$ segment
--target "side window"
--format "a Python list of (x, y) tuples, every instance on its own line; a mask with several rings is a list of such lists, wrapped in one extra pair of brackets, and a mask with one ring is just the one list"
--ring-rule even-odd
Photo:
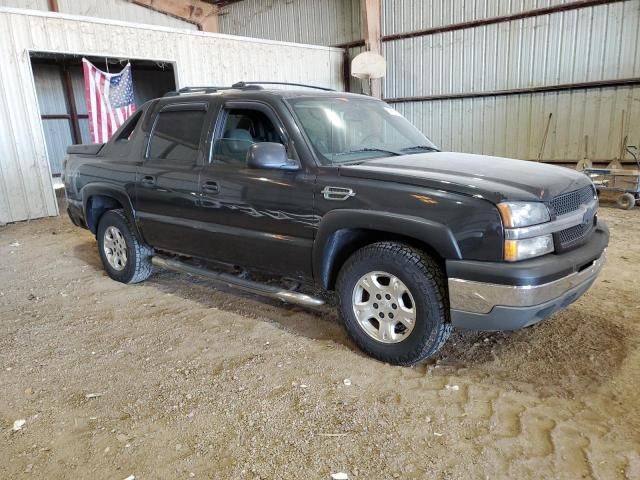
[(148, 157), (151, 161), (156, 160), (169, 161), (184, 165), (193, 165), (197, 163), (200, 141), (206, 113), (204, 109), (199, 110), (177, 110), (161, 111), (158, 115), (151, 137)]
[(240, 166), (246, 165), (246, 157), (248, 149), (252, 144), (262, 142), (271, 142), (284, 143), (269, 117), (263, 111), (248, 109), (228, 109), (226, 113), (226, 118), (221, 137), (216, 139), (213, 146), (213, 161)]

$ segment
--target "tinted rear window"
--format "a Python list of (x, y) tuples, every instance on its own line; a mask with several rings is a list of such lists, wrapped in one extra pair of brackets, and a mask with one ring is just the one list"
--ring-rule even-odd
[(202, 110), (180, 110), (160, 112), (156, 121), (150, 143), (149, 160), (165, 160), (188, 165), (195, 164), (197, 160), (200, 142), (206, 111)]

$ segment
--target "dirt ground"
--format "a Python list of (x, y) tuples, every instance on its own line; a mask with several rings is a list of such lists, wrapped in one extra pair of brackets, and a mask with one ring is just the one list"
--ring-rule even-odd
[[(600, 216), (612, 227), (608, 264), (594, 287), (574, 305), (540, 325), (510, 334), (455, 333), (437, 359), (411, 368), (389, 366), (365, 357), (348, 339), (333, 310), (313, 312), (216, 288), (212, 283), (162, 271), (141, 285), (127, 286), (111, 281), (102, 269), (92, 234), (72, 226), (65, 216), (0, 227), (0, 478), (149, 479), (164, 478), (267, 479), (329, 479), (331, 473), (346, 472), (351, 479), (600, 478), (640, 478), (640, 419), (638, 404), (640, 369), (640, 207), (630, 212), (602, 207)], [(27, 420), (21, 430), (13, 432), (14, 420)]]

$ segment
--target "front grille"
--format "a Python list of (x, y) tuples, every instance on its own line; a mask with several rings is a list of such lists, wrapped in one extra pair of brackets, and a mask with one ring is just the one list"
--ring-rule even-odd
[(595, 196), (595, 191), (592, 185), (588, 185), (575, 191), (560, 195), (549, 202), (549, 206), (557, 217), (577, 210), (581, 205), (589, 203)]
[(559, 232), (557, 232), (557, 240), (556, 245), (559, 245), (560, 250), (567, 250), (582, 243), (587, 238), (594, 226), (595, 220), (586, 224), (575, 225)]
[[(590, 204), (596, 196), (595, 188), (590, 184), (578, 190), (561, 195), (555, 198), (548, 203), (551, 213), (557, 217), (568, 214), (577, 210), (583, 205)], [(597, 221), (595, 214), (592, 218), (584, 218), (583, 223), (573, 226), (557, 232), (553, 235), (556, 252), (563, 252), (575, 247), (585, 242), (591, 234)]]

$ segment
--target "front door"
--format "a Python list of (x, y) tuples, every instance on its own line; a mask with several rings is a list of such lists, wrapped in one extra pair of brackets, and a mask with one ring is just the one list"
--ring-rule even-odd
[(198, 228), (193, 223), (197, 216), (199, 203), (199, 174), (203, 163), (202, 140), (207, 112), (207, 103), (181, 103), (167, 105), (161, 108), (154, 121), (144, 163), (138, 170), (136, 181), (136, 197), (135, 206), (140, 227), (145, 240), (154, 247), (184, 254), (197, 254), (199, 245)]
[(210, 163), (203, 167), (200, 177), (201, 207), (201, 219), (207, 223), (208, 239), (206, 243), (210, 257), (226, 262), (303, 279), (311, 279), (311, 260), (313, 240), (318, 220), (313, 211), (313, 192), (315, 174), (302, 168), (297, 171), (251, 169), (247, 167), (246, 157), (248, 149), (255, 142), (278, 142), (284, 144), (291, 156), (292, 147), (289, 143), (287, 134), (275, 113), (266, 104), (247, 102), (236, 103), (227, 103), (221, 111), (212, 145)]

